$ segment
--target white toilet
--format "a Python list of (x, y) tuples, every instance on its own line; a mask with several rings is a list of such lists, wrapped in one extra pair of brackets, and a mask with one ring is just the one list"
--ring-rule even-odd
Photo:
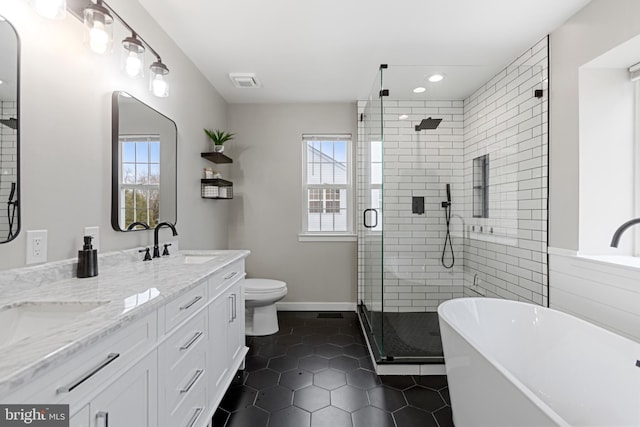
[(285, 282), (270, 279), (254, 278), (250, 278), (244, 280), (245, 294), (245, 333), (249, 336), (261, 336), (273, 334), (279, 331), (277, 313), (275, 303), (285, 297), (287, 293), (287, 287)]

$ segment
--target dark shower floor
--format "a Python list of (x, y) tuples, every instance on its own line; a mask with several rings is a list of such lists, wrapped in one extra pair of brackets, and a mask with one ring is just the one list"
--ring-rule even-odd
[(372, 312), (364, 309), (366, 318), (370, 319), (373, 329), (373, 334), (369, 333), (369, 338), (373, 340), (374, 351), (379, 352), (376, 358), (384, 362), (391, 362), (391, 358), (397, 362), (414, 362), (443, 363), (443, 353), (437, 312), (414, 312), (392, 313)]

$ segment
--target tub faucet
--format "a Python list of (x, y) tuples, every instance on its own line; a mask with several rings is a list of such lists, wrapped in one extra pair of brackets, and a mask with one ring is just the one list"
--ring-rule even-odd
[(159, 230), (163, 227), (167, 227), (171, 228), (173, 235), (173, 236), (177, 236), (178, 234), (174, 225), (168, 222), (164, 222), (157, 224), (155, 228), (154, 229), (154, 239), (153, 258), (157, 258), (160, 257), (159, 245), (158, 240)]
[(612, 240), (610, 246), (612, 247), (616, 247), (617, 249), (619, 241), (623, 233), (630, 227), (637, 224), (640, 224), (640, 218), (635, 218), (624, 223), (616, 230), (612, 238)]

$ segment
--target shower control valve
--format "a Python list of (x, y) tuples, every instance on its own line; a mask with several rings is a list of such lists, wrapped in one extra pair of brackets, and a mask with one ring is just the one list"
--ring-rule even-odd
[(446, 201), (442, 201), (444, 202), (441, 202), (441, 206), (442, 208), (446, 208), (450, 206), (451, 206), (451, 202)]

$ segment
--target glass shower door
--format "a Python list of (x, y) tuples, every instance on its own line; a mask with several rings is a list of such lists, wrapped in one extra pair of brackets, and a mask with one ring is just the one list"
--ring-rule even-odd
[(383, 209), (383, 159), (382, 152), (383, 142), (382, 99), (379, 95), (381, 88), (381, 73), (380, 81), (375, 84), (361, 116), (359, 137), (358, 158), (358, 221), (359, 297), (360, 312), (370, 332), (370, 342), (379, 355), (384, 355), (383, 328)]

